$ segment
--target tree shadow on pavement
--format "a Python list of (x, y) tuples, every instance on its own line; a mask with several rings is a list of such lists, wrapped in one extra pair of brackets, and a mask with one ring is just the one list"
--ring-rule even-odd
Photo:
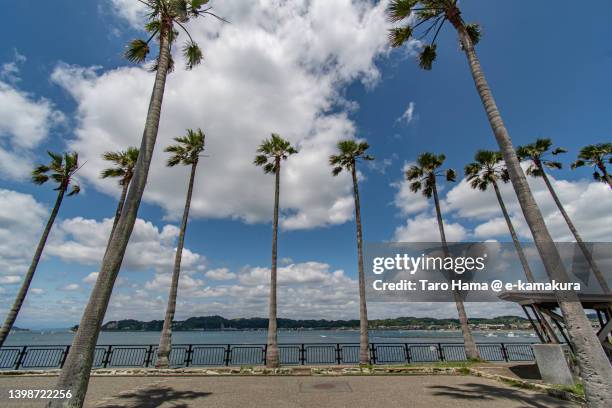
[(176, 390), (169, 386), (159, 386), (148, 387), (133, 391), (125, 392), (119, 394), (110, 402), (97, 405), (96, 408), (156, 408), (161, 406), (165, 403), (174, 408), (188, 408), (189, 406), (184, 400), (193, 400), (211, 395), (211, 392), (201, 392), (188, 390), (184, 391)]
[(517, 403), (521, 403), (520, 407), (531, 408), (562, 408), (577, 407), (576, 404), (566, 401), (559, 400), (544, 394), (528, 393), (520, 389), (476, 383), (468, 383), (457, 386), (446, 386), (436, 385), (428, 387), (434, 391), (432, 395), (439, 396), (460, 400), (472, 400), (491, 401), (494, 406), (493, 400), (508, 399)]

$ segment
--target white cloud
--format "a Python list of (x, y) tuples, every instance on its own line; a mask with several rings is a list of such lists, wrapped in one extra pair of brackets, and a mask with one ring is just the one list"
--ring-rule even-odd
[[(242, 1), (214, 2), (216, 12), (230, 20), (233, 24), (222, 24), (212, 18), (190, 24), (190, 31), (204, 49), (205, 62), (191, 72), (184, 71), (177, 55), (177, 69), (169, 76), (158, 140), (144, 200), (162, 206), (171, 217), (177, 217), (182, 211), (188, 169), (166, 169), (163, 148), (173, 137), (183, 134), (187, 127), (201, 127), (207, 133), (207, 159), (201, 162), (192, 205), (192, 214), (197, 217), (231, 218), (252, 222), (269, 221), (272, 214), (273, 178), (252, 165), (257, 145), (272, 132), (277, 132), (296, 144), (300, 151), (284, 164), (281, 189), (282, 227), (288, 229), (299, 229), (344, 223), (352, 217), (349, 176), (332, 177), (326, 160), (338, 140), (354, 137), (355, 127), (343, 109), (350, 109), (341, 95), (342, 88), (355, 79), (370, 85), (378, 80), (379, 74), (374, 63), (376, 57), (387, 52), (384, 2), (374, 5), (366, 1), (339, 0), (335, 1), (260, 0), (246, 3)], [(89, 163), (81, 174), (103, 192), (118, 194), (112, 181), (98, 179), (103, 164), (100, 152), (138, 144), (144, 123), (153, 76), (142, 68), (120, 68), (102, 73), (95, 70), (59, 65), (53, 75), (53, 80), (65, 88), (78, 103), (78, 123), (75, 140), (69, 144)], [(132, 21), (137, 6), (114, 0), (122, 15)]]
[[(395, 194), (393, 203), (400, 211), (401, 215), (409, 215), (421, 212), (429, 208), (430, 200), (425, 197), (420, 193), (413, 193), (410, 189), (410, 183), (404, 177), (399, 181), (390, 185), (398, 190), (396, 194)], [(412, 161), (404, 164), (402, 171), (402, 177), (410, 166), (414, 164)]]
[(84, 283), (93, 284), (96, 282), (99, 274), (98, 272), (92, 272), (86, 276), (83, 280)]
[(25, 56), (21, 55), (15, 48), (14, 53), (14, 57), (13, 61), (5, 63), (0, 66), (0, 79), (12, 84), (15, 84), (21, 80), (19, 76), (20, 69), (19, 65), (24, 63), (27, 60)]
[[(59, 222), (53, 233), (46, 250), (47, 254), (55, 256), (64, 261), (90, 265), (95, 265), (99, 264), (103, 256), (112, 225), (112, 218), (99, 221), (77, 217)], [(122, 265), (125, 270), (146, 270), (152, 268), (161, 273), (171, 271), (174, 262), (175, 242), (179, 232), (178, 227), (171, 225), (166, 225), (161, 229), (149, 222), (141, 219), (137, 219), (126, 252)], [(182, 258), (182, 269), (188, 273), (204, 269), (204, 257), (184, 247)]]
[(25, 273), (30, 262), (48, 214), (47, 209), (30, 195), (10, 190), (0, 189), (0, 274), (17, 275)]
[(230, 272), (228, 268), (216, 268), (218, 269), (213, 269), (206, 272), (205, 275), (208, 278), (212, 280), (222, 281), (223, 280), (230, 280), (236, 278), (237, 274)]
[(75, 283), (70, 283), (72, 284), (68, 284), (61, 288), (61, 290), (66, 291), (76, 291), (80, 289), (80, 287), (79, 285)]
[[(436, 218), (432, 215), (427, 213), (421, 213), (414, 217), (408, 219), (405, 224), (396, 228), (393, 240), (400, 242), (440, 242), (440, 235)], [(447, 242), (457, 242), (465, 240), (468, 235), (468, 230), (462, 224), (450, 222), (446, 218), (443, 222)]]
[(396, 119), (396, 122), (400, 123), (409, 124), (413, 121), (415, 113), (414, 114), (415, 107), (415, 103), (411, 101), (402, 115)]
[(29, 291), (29, 293), (36, 295), (41, 295), (46, 293), (46, 290), (45, 290), (41, 288), (30, 288)]
[(16, 284), (21, 282), (22, 280), (23, 279), (19, 276), (15, 275), (6, 275), (4, 276), (0, 276), (0, 284)]
[[(612, 237), (612, 215), (609, 210), (612, 199), (609, 189), (605, 184), (593, 182), (584, 179), (576, 181), (559, 180), (549, 175), (552, 184), (567, 212), (585, 241), (610, 241)], [(474, 227), (474, 236), (479, 239), (508, 236), (508, 231), (495, 195), (493, 191), (472, 190), (467, 181), (463, 180), (449, 191), (444, 201), (446, 210), (451, 211), (457, 216), (475, 220), (478, 224)], [(528, 178), (529, 184), (551, 234), (556, 241), (573, 241), (574, 239), (544, 183), (541, 179)], [(516, 230), (522, 238), (531, 239), (531, 233), (525, 221), (511, 184), (501, 184), (500, 188), (504, 201)]]
[(17, 88), (16, 84), (20, 81), (20, 66), (27, 58), (14, 49), (14, 60), (0, 65), (0, 177), (24, 179), (31, 171), (32, 165), (31, 150), (38, 145), (48, 136), (50, 129), (64, 121), (64, 115), (55, 109), (54, 104), (44, 98), (38, 98)]
[[(288, 265), (278, 269), (278, 280), (280, 287), (278, 293), (279, 315), (296, 318), (353, 318), (358, 315), (358, 293), (356, 280), (347, 277), (342, 270), (333, 270), (329, 264), (313, 261)], [(268, 307), (270, 270), (264, 267), (247, 267), (238, 275), (238, 283), (222, 284), (209, 286), (199, 279), (182, 275), (178, 285), (180, 294), (177, 305), (177, 319), (203, 314), (207, 315), (218, 314), (228, 317), (266, 316)], [(158, 319), (165, 307), (165, 299), (171, 279), (171, 274), (158, 274), (153, 280), (146, 283), (143, 290), (148, 295), (141, 300), (149, 305), (152, 299), (161, 298), (159, 305), (155, 306)], [(122, 306), (141, 312), (146, 309), (127, 304), (127, 298)], [(125, 318), (126, 310), (116, 309), (113, 313)], [(110, 303), (112, 308), (115, 300)]]
[(118, 15), (127, 21), (132, 27), (137, 28), (142, 28), (144, 19), (146, 14), (146, 9), (143, 4), (136, 0), (110, 0), (113, 11)]

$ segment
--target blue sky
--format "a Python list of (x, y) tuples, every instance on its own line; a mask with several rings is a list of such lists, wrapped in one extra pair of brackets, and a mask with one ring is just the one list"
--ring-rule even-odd
[[(211, 19), (190, 25), (205, 52), (204, 66), (187, 73), (179, 62), (169, 81), (156, 157), (159, 163), (138, 216), (143, 220), (141, 249), (122, 271), (109, 317), (117, 318), (161, 319), (176, 232), (166, 224), (177, 226), (186, 183), (185, 171), (163, 168), (163, 144), (189, 127), (202, 127), (208, 135), (210, 160), (201, 162), (194, 209), (185, 244), (193, 256), (185, 271), (184, 302), (178, 305), (178, 317), (218, 313), (228, 317), (266, 315), (265, 268), (269, 268), (273, 180), (250, 164), (257, 142), (275, 131), (292, 140), (302, 151), (288, 164), (283, 196), (285, 227), (281, 234), (279, 256), (285, 258), (286, 290), (279, 314), (286, 317), (356, 317), (356, 255), (349, 178), (331, 179), (326, 154), (341, 137), (367, 138), (377, 164), (361, 167), (361, 191), (365, 240), (372, 241), (437, 239), (430, 206), (418, 196), (407, 195), (401, 169), (423, 151), (446, 153), (448, 166), (460, 171), (478, 149), (496, 147), (454, 31), (447, 25), (440, 34), (437, 60), (431, 72), (420, 71), (410, 48), (390, 51), (385, 44), (384, 4), (344, 0), (321, 2), (259, 0), (244, 8), (236, 1), (212, 2), (218, 12), (233, 21), (229, 27)], [(31, 293), (17, 325), (39, 327), (77, 323), (92, 284), (83, 280), (96, 269), (105, 229), (103, 220), (113, 215), (119, 188), (95, 179), (102, 165), (97, 157), (106, 149), (117, 149), (139, 141), (152, 76), (129, 64), (121, 55), (127, 41), (140, 35), (137, 0), (106, 0), (94, 3), (59, 0), (51, 4), (25, 0), (4, 6), (5, 23), (0, 27), (3, 101), (0, 111), (0, 148), (23, 166), (45, 160), (45, 150), (77, 149), (87, 162), (80, 177), (84, 193), (64, 201), (51, 247), (38, 269)], [(462, 4), (464, 19), (482, 24), (484, 35), (477, 52), (515, 145), (547, 136), (570, 151), (562, 160), (568, 165), (582, 145), (610, 140), (612, 95), (612, 52), (609, 1), (590, 6), (599, 11), (577, 21), (575, 7), (548, 0), (520, 7), (514, 2), (469, 1)], [(23, 170), (0, 168), (0, 189), (6, 192), (0, 219), (0, 234), (7, 247), (0, 256), (2, 283), (0, 309), (5, 311), (18, 287), (17, 280), (24, 272), (55, 194), (49, 186), (32, 186)], [(509, 239), (500, 225), (498, 210), (490, 195), (470, 191), (459, 183), (442, 190), (450, 237), (458, 240)], [(596, 211), (609, 207), (609, 191), (590, 180), (589, 170), (555, 172), (559, 192), (586, 240), (611, 241), (610, 224)], [(532, 185), (554, 236), (560, 240), (571, 240), (542, 185)], [(425, 307), (373, 305), (371, 317), (433, 313)], [(25, 129), (7, 125), (16, 116), (41, 122), (27, 147), (19, 144)], [(529, 237), (511, 190), (503, 190), (523, 240)], [(21, 222), (14, 221), (24, 209), (35, 215)], [(437, 310), (436, 314), (453, 316), (453, 307)], [(411, 104), (413, 114), (400, 119)]]

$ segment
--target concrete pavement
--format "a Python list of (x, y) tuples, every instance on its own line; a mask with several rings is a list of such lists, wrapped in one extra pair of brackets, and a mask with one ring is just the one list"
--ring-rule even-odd
[[(505, 385), (492, 380), (470, 376), (429, 375), (425, 376), (340, 376), (336, 377), (298, 376), (285, 377), (281, 376), (262, 377), (258, 376), (192, 377), (92, 377), (89, 388), (85, 406), (94, 408), (182, 408), (193, 407), (248, 408), (252, 407), (281, 408), (304, 407), (348, 407), (352, 408), (371, 407), (483, 408), (522, 407), (545, 408), (578, 407), (578, 405), (542, 394)], [(45, 404), (43, 400), (8, 400), (8, 389), (53, 389), (56, 377), (0, 376), (0, 407), (12, 408), (41, 407)]]

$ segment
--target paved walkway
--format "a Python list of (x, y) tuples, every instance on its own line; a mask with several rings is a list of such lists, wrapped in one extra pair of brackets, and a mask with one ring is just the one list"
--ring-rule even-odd
[[(469, 376), (439, 376), (430, 376), (284, 377), (92, 377), (85, 406), (99, 408), (197, 408), (201, 407), (240, 408), (260, 407), (271, 408), (313, 407), (356, 408), (365, 407), (482, 408), (513, 407), (554, 408), (567, 407), (578, 408), (576, 404), (556, 399), (542, 394), (507, 386), (491, 380)], [(0, 376), (0, 406), (8, 408), (43, 407), (44, 401), (17, 401), (8, 399), (8, 389), (52, 389), (57, 378), (47, 377)]]

